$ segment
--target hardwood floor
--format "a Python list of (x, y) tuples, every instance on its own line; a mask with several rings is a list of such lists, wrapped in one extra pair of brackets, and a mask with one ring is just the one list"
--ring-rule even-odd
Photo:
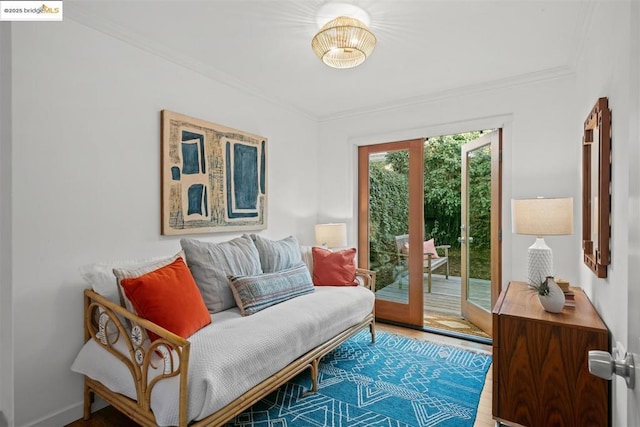
[[(376, 323), (376, 330), (393, 333), (414, 339), (426, 341), (432, 341), (456, 346), (473, 350), (491, 352), (491, 346), (479, 343), (429, 333), (381, 323)], [(108, 407), (93, 414), (91, 419), (86, 421), (79, 420), (67, 425), (66, 427), (138, 427), (138, 425), (111, 407)], [(478, 411), (474, 427), (494, 427), (495, 423), (492, 418), (492, 367), (490, 367), (487, 375), (479, 404)]]

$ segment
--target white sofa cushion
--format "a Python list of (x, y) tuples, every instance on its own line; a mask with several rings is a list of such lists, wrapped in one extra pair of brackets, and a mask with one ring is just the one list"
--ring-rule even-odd
[(137, 259), (114, 261), (101, 261), (81, 266), (79, 270), (82, 277), (88, 285), (92, 287), (93, 291), (117, 304), (121, 304), (119, 294), (117, 280), (113, 272), (113, 268), (121, 268), (132, 269), (171, 260), (175, 257), (169, 256), (156, 257), (143, 259)]
[[(237, 307), (212, 315), (213, 323), (197, 332), (189, 338), (191, 344), (188, 382), (189, 386), (188, 417), (189, 421), (201, 419), (215, 412), (239, 397), (245, 392), (276, 373), (302, 355), (363, 320), (372, 312), (375, 296), (369, 289), (359, 287), (328, 287), (316, 288), (315, 292), (292, 299), (268, 308), (251, 316), (243, 317)], [(92, 377), (114, 391), (135, 399), (133, 382), (127, 368), (116, 358), (91, 339), (83, 347), (72, 366), (72, 371)], [(175, 377), (158, 382), (152, 394), (151, 405), (159, 426), (177, 425), (179, 404), (177, 391), (179, 379)]]

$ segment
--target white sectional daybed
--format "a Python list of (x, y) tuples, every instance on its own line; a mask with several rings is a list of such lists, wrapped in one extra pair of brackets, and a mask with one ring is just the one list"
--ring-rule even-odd
[[(304, 370), (311, 369), (310, 391), (316, 391), (318, 364), (323, 356), (363, 328), (369, 327), (374, 341), (374, 305), (375, 273), (351, 267), (355, 286), (345, 282), (330, 286), (322, 280), (333, 280), (345, 272), (321, 277), (333, 265), (325, 263), (314, 268), (309, 250), (301, 250), (293, 237), (277, 241), (246, 235), (229, 242), (214, 244), (185, 239), (181, 241), (184, 252), (168, 259), (118, 266), (111, 277), (112, 287), (108, 286), (109, 264), (96, 264), (83, 268), (83, 277), (94, 283), (93, 290), (85, 290), (85, 342), (71, 369), (85, 376), (85, 419), (90, 417), (93, 395), (97, 395), (142, 425), (221, 426)], [(169, 265), (178, 265), (185, 259), (207, 309), (210, 323), (185, 338), (171, 332), (134, 313), (139, 306), (126, 300), (131, 288), (122, 289), (123, 277), (146, 277)], [(219, 289), (213, 292), (211, 278), (216, 275), (226, 279), (225, 287), (218, 279)], [(120, 296), (113, 291), (120, 284)], [(326, 286), (313, 286), (312, 280)], [(293, 297), (287, 294), (287, 289), (292, 289)]]

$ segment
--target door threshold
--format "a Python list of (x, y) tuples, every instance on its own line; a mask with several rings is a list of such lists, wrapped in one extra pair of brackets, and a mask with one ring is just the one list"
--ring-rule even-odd
[(492, 339), (467, 334), (459, 333), (443, 329), (421, 326), (423, 327), (403, 323), (386, 320), (382, 320), (376, 319), (376, 322), (402, 327), (406, 328), (430, 333), (443, 336), (479, 343), (479, 344), (492, 345)]

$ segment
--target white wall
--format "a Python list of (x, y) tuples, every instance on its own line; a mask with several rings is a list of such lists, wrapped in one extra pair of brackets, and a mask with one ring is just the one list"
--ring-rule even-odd
[(11, 322), (12, 304), (11, 281), (11, 198), (11, 64), (11, 25), (8, 21), (0, 24), (0, 344), (0, 425), (7, 421), (11, 424), (13, 411), (12, 387), (13, 383), (12, 370), (12, 335)]
[[(630, 27), (631, 31), (629, 51), (630, 61), (630, 82), (629, 91), (632, 98), (630, 104), (629, 139), (629, 240), (629, 273), (628, 290), (629, 294), (628, 303), (628, 343), (629, 350), (635, 353), (636, 360), (640, 360), (640, 310), (636, 309), (640, 306), (640, 288), (637, 281), (640, 276), (640, 168), (636, 167), (640, 164), (640, 7), (640, 3), (634, 2), (631, 7), (630, 20)], [(633, 391), (629, 392), (627, 425), (640, 425), (640, 387), (636, 386)], [(636, 384), (640, 384), (640, 370), (636, 370)]]
[[(318, 123), (264, 101), (247, 95), (65, 18), (64, 22), (21, 23), (13, 26), (13, 222), (13, 273), (14, 321), (15, 425), (59, 425), (81, 417), (82, 378), (68, 370), (83, 340), (81, 281), (77, 267), (94, 261), (147, 257), (178, 252), (180, 239), (160, 236), (160, 109), (168, 109), (269, 138), (269, 228), (264, 234), (273, 238), (294, 234), (303, 242), (310, 243), (317, 218), (317, 165), (315, 161)], [(213, 241), (226, 240), (236, 235), (227, 234), (196, 237)]]
[[(320, 165), (332, 165), (331, 159), (343, 157), (344, 161), (327, 168), (328, 179), (321, 181), (320, 194), (321, 216), (337, 212), (356, 223), (355, 194), (355, 145), (359, 145), (473, 130), (504, 124), (503, 189), (503, 283), (513, 280), (522, 280), (526, 275), (526, 251), (531, 242), (531, 238), (511, 234), (509, 203), (511, 198), (537, 196), (574, 196), (574, 235), (544, 238), (553, 249), (556, 274), (584, 287), (611, 332), (613, 341), (619, 340), (638, 353), (637, 335), (627, 344), (628, 312), (636, 312), (640, 302), (638, 292), (627, 302), (630, 284), (637, 289), (637, 265), (629, 272), (629, 260), (638, 263), (639, 239), (629, 240), (629, 231), (638, 231), (640, 183), (638, 179), (638, 67), (638, 41), (631, 45), (631, 33), (637, 37), (638, 13), (630, 13), (631, 2), (594, 2), (584, 52), (576, 67), (577, 75), (522, 86), (488, 90), (482, 93), (461, 94), (420, 104), (326, 122), (321, 125)], [(583, 265), (581, 247), (581, 149), (582, 127), (587, 114), (599, 96), (608, 96), (613, 113), (613, 149), (612, 260), (607, 280), (598, 279)], [(627, 398), (624, 381), (616, 380), (613, 389), (613, 426), (637, 425), (639, 421), (631, 410), (627, 420)], [(337, 186), (338, 182), (353, 182), (352, 186)]]
[[(539, 196), (553, 197), (578, 195), (580, 166), (576, 159), (580, 157), (580, 137), (572, 128), (571, 122), (573, 107), (573, 79), (567, 76), (522, 86), (508, 87), (447, 97), (418, 105), (322, 123), (319, 163), (327, 169), (326, 179), (321, 180), (320, 195), (320, 216), (338, 215), (346, 217), (355, 224), (356, 220), (356, 145), (361, 145), (499, 127), (504, 127), (503, 144), (503, 282), (526, 279), (527, 248), (534, 242), (531, 236), (511, 235), (510, 199)], [(578, 279), (576, 260), (580, 245), (578, 236), (575, 231), (573, 236), (551, 237), (545, 239), (553, 250), (556, 274), (576, 283)], [(354, 240), (357, 227), (351, 227)], [(577, 216), (579, 206), (573, 208)], [(346, 182), (353, 185), (337, 185)], [(334, 161), (343, 158), (339, 164)]]
[[(596, 2), (594, 11), (584, 43), (587, 47), (577, 65), (576, 115), (574, 120), (577, 132), (599, 97), (608, 97), (612, 116), (612, 211), (611, 262), (606, 279), (599, 279), (584, 265), (580, 264), (580, 281), (594, 303), (611, 332), (612, 344), (619, 340), (628, 348), (638, 350), (637, 338), (632, 342), (628, 342), (628, 330), (629, 314), (638, 310), (637, 306), (633, 306), (629, 287), (637, 285), (637, 276), (630, 275), (629, 261), (637, 257), (638, 241), (633, 241), (632, 233), (637, 225), (639, 213), (630, 207), (637, 206), (638, 182), (634, 171), (638, 166), (638, 148), (637, 131), (632, 133), (631, 124), (637, 121), (637, 94), (630, 90), (637, 75), (637, 64), (634, 75), (631, 74), (631, 57), (637, 58), (639, 53), (631, 50), (631, 24), (638, 26), (637, 16), (631, 14), (631, 2)], [(638, 425), (627, 419), (627, 389), (623, 379), (615, 379), (613, 385), (613, 425)], [(636, 297), (635, 304), (640, 303)]]

